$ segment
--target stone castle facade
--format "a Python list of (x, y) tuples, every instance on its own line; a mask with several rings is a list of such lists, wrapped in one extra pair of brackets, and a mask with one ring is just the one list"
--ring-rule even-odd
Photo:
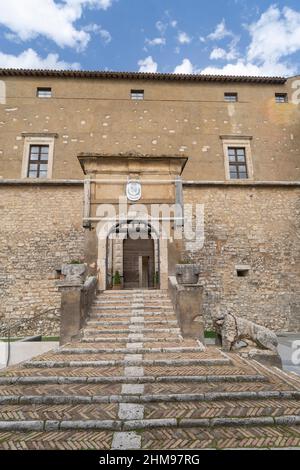
[[(98, 72), (15, 71), (2, 69), (0, 94), (0, 317), (3, 322), (8, 318), (27, 318), (60, 306), (60, 294), (56, 286), (63, 263), (82, 259), (98, 277), (100, 291), (111, 287), (112, 278), (118, 270), (124, 287), (136, 287), (145, 273), (148, 286), (165, 289), (178, 261), (186, 257), (201, 265), (200, 281), (204, 288), (204, 315), (207, 327), (211, 326), (211, 313), (221, 305), (226, 305), (237, 313), (277, 331), (300, 331), (300, 106), (297, 97), (298, 78), (217, 77)], [(146, 206), (178, 203), (194, 209), (198, 203), (203, 207), (204, 237), (195, 240), (192, 251), (187, 240), (176, 241), (172, 231), (169, 241), (154, 238), (152, 249), (148, 240), (143, 246), (109, 238), (101, 242), (97, 238), (97, 207), (104, 203), (116, 207), (120, 196), (126, 198), (126, 182), (133, 180), (141, 184), (142, 192), (140, 202)], [(49, 312), (47, 319), (50, 334), (55, 333), (57, 325)], [(114, 234), (122, 229), (111, 221)], [(149, 240), (155, 232), (150, 227)]]

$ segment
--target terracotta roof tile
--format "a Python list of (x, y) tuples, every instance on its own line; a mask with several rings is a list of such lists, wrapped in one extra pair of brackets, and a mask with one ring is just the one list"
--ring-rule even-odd
[(137, 80), (173, 81), (202, 82), (225, 82), (246, 83), (269, 84), (283, 84), (288, 80), (283, 77), (267, 77), (245, 76), (206, 75), (197, 75), (157, 73), (124, 72), (102, 71), (84, 71), (62, 70), (48, 70), (26, 69), (0, 69), (0, 77), (10, 76), (21, 77), (43, 77), (66, 78), (78, 78), (101, 79), (114, 79)]

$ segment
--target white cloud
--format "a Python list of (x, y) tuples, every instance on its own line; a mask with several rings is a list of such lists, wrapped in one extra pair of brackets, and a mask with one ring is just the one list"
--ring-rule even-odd
[[(285, 7), (281, 10), (277, 7), (273, 5), (266, 10), (256, 22), (251, 24), (248, 28), (251, 37), (251, 41), (244, 59), (238, 59), (236, 63), (230, 63), (222, 67), (207, 67), (200, 73), (214, 74), (272, 76), (276, 75), (283, 76), (291, 76), (297, 74), (299, 70), (296, 62), (287, 61), (287, 57), (300, 50), (300, 13), (290, 8)], [(235, 35), (228, 52), (223, 49), (219, 48), (214, 49), (211, 54), (211, 59), (220, 59), (231, 60), (230, 53), (237, 54), (234, 42), (236, 37)], [(220, 26), (219, 31), (220, 36), (222, 28)]]
[(227, 52), (224, 48), (221, 48), (217, 47), (213, 49), (210, 55), (210, 59), (213, 60), (222, 60), (229, 61), (237, 59), (238, 55), (239, 55), (237, 50), (236, 49), (235, 45), (232, 44)]
[(162, 34), (160, 35), (164, 35), (168, 27), (168, 23), (163, 22), (161, 21), (157, 21), (155, 25), (156, 29)]
[(300, 13), (287, 7), (283, 8), (281, 12), (276, 6), (271, 6), (260, 18), (258, 22), (250, 25), (249, 29), (252, 39), (248, 52), (248, 59), (252, 61), (255, 60), (262, 63), (268, 61), (275, 63), (280, 59), (293, 53), (300, 50)]
[(227, 30), (226, 24), (224, 18), (216, 27), (215, 31), (207, 36), (207, 39), (214, 41), (221, 40), (229, 36), (233, 36), (233, 34), (231, 31)]
[(101, 27), (101, 25), (93, 24), (89, 25), (84, 28), (84, 31), (89, 32), (91, 32), (100, 36), (104, 44), (108, 44), (112, 41), (112, 37), (110, 33), (106, 30)]
[(177, 38), (179, 43), (182, 44), (187, 44), (191, 43), (191, 38), (187, 33), (183, 32), (179, 32)]
[(84, 8), (99, 8), (105, 10), (111, 6), (113, 0), (63, 0), (59, 4), (53, 0), (28, 0), (20, 2), (20, 0), (10, 0), (8, 1), (1, 1), (1, 10), (0, 23), (8, 28), (10, 32), (17, 36), (23, 41), (31, 40), (41, 35), (53, 41), (61, 47), (69, 46), (81, 50), (85, 49), (90, 39), (90, 34), (82, 29), (76, 29), (75, 22), (82, 17)]
[(158, 64), (153, 60), (152, 56), (148, 56), (148, 57), (139, 61), (138, 64), (140, 68), (139, 67), (139, 72), (143, 72), (156, 73), (158, 68)]
[(111, 34), (106, 30), (105, 29), (101, 29), (99, 32), (99, 34), (105, 44), (107, 44), (111, 42), (112, 38)]
[(212, 60), (216, 60), (223, 59), (226, 57), (226, 51), (224, 49), (220, 48), (214, 48), (211, 53), (210, 55), (210, 59)]
[(152, 46), (165, 45), (166, 43), (166, 39), (162, 37), (158, 37), (153, 39), (152, 40), (148, 39), (145, 40), (146, 44), (150, 45), (148, 46)]
[(190, 74), (197, 73), (197, 72), (194, 67), (190, 60), (187, 58), (185, 58), (181, 64), (175, 67), (174, 72), (172, 73), (179, 74)]
[(258, 76), (285, 76), (292, 75), (296, 72), (291, 68), (283, 64), (274, 64), (266, 63), (262, 66), (259, 66), (247, 61), (239, 60), (234, 64), (228, 64), (223, 67), (207, 67), (201, 70), (201, 74), (226, 75), (235, 75), (239, 76), (243, 75)]
[(80, 69), (80, 64), (76, 63), (68, 63), (64, 61), (60, 60), (58, 54), (50, 54), (45, 58), (40, 57), (33, 49), (28, 49), (17, 56), (1, 53), (0, 51), (0, 68), (12, 68), (35, 69), (54, 69), (58, 70), (67, 69)]

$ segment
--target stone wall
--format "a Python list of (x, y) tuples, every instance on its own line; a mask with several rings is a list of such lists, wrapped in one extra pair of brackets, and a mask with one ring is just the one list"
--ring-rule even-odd
[[(205, 242), (203, 250), (195, 244), (195, 252), (188, 254), (201, 264), (201, 280), (204, 285), (204, 306), (206, 326), (211, 325), (211, 314), (219, 304), (229, 307), (239, 315), (270, 327), (276, 331), (285, 330), (299, 331), (300, 307), (300, 189), (277, 187), (260, 188), (242, 187), (185, 187), (184, 192), (185, 202), (204, 204), (205, 222)], [(237, 266), (249, 266), (249, 274), (245, 277), (237, 277)]]
[[(300, 313), (300, 189), (296, 187), (255, 187), (227, 186), (221, 184), (217, 186), (184, 186), (184, 202), (204, 204), (205, 222), (205, 243), (202, 249), (199, 238), (191, 257), (201, 264), (201, 280), (204, 286), (204, 307), (206, 327), (211, 327), (211, 314), (218, 305), (225, 305), (238, 314), (270, 327), (277, 331), (282, 330), (299, 331)], [(44, 185), (6, 185), (0, 185), (0, 317), (13, 319), (26, 318), (60, 307), (60, 295), (56, 287), (57, 273), (63, 263), (84, 257), (85, 234), (82, 228), (82, 186)], [(43, 334), (55, 334), (58, 329), (57, 314), (53, 310), (41, 318)], [(249, 274), (245, 277), (237, 277), (237, 266), (249, 266)]]
[[(25, 318), (40, 314), (46, 310), (60, 307), (60, 295), (56, 286), (56, 282), (59, 275), (58, 271), (63, 263), (84, 257), (84, 232), (82, 228), (82, 204), (83, 192), (82, 187), (39, 185), (28, 186), (22, 185), (2, 185), (0, 189), (0, 217), (1, 221), (0, 232), (0, 317)], [(54, 314), (53, 309), (47, 317), (51, 318)], [(53, 328), (49, 328), (49, 334), (54, 334)]]
[[(182, 176), (188, 180), (221, 181), (225, 179), (225, 162), (221, 136), (250, 136), (254, 176), (254, 180), (300, 180), (299, 153), (300, 143), (299, 120), (299, 105), (293, 102), (293, 84), (299, 77), (292, 78), (283, 85), (229, 82), (204, 82), (200, 83), (171, 81), (130, 80), (72, 79), (48, 77), (28, 77), (13, 76), (5, 78), (7, 93), (7, 103), (0, 106), (0, 178), (21, 178), (22, 161), (24, 152), (24, 135), (46, 136), (52, 133), (57, 133), (54, 143), (53, 179), (82, 178), (82, 172), (77, 157), (79, 153), (99, 152), (117, 155), (121, 152), (134, 152), (157, 155), (178, 154), (190, 157)], [(52, 87), (53, 95), (52, 99), (39, 99), (36, 95), (37, 87)], [(131, 101), (130, 89), (145, 89), (145, 99), (141, 101)], [(236, 103), (224, 102), (224, 92), (237, 92), (240, 100)], [(275, 93), (289, 93), (289, 103), (275, 104)]]

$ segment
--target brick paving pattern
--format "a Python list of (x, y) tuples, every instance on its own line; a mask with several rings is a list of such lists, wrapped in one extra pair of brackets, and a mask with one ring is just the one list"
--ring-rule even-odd
[(300, 378), (244, 359), (233, 353), (225, 354), (215, 347), (204, 348), (197, 340), (182, 338), (170, 300), (164, 291), (113, 291), (100, 294), (94, 303), (89, 320), (82, 331), (81, 340), (45, 354), (19, 365), (0, 372), (0, 449), (188, 449), (275, 448), (300, 447)]

